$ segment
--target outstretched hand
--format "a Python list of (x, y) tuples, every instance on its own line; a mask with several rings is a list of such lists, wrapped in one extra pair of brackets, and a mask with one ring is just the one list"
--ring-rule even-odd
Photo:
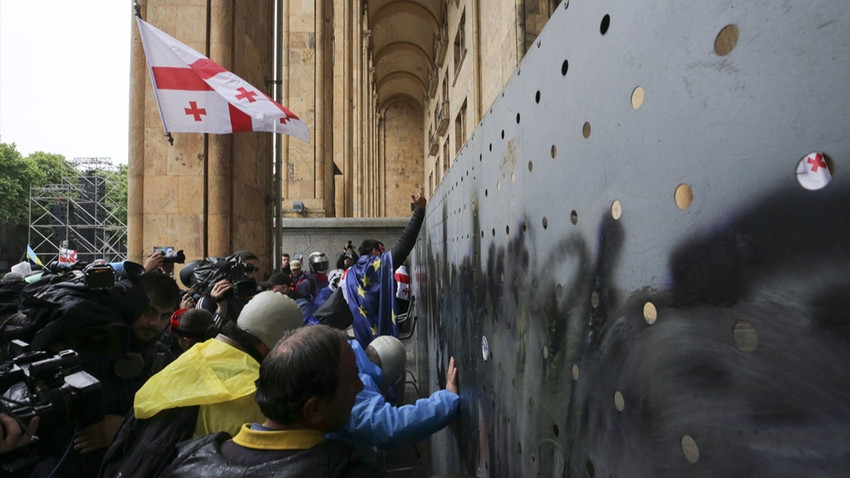
[(416, 208), (426, 208), (427, 201), (424, 195), (424, 188), (420, 188), (418, 195), (411, 195), (413, 203)]
[(451, 356), (447, 371), (447, 379), (446, 390), (451, 392), (455, 394), (459, 394), (459, 391), (457, 377), (457, 369), (455, 365), (455, 360), (453, 356)]

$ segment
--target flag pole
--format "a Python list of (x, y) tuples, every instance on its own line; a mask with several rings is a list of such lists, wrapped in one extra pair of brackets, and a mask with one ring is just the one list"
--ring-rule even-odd
[[(150, 61), (146, 61), (153, 88), (155, 99), (157, 103), (157, 107), (166, 137), (169, 143), (173, 146), (173, 138), (171, 134), (167, 129), (162, 110), (159, 97), (157, 93), (157, 86)], [(133, 5), (135, 10), (137, 21), (137, 26), (139, 29), (139, 33), (143, 46), (143, 48), (147, 53), (148, 49), (146, 43), (145, 36), (142, 31), (141, 26), (139, 22), (144, 22), (141, 17), (140, 10), (140, 6), (138, 2), (134, 0), (134, 4)]]

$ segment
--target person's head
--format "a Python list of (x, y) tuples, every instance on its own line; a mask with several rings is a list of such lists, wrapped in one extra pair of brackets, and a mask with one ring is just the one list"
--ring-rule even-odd
[(343, 265), (344, 269), (347, 269), (353, 265), (357, 262), (357, 256), (353, 250), (349, 250), (344, 254)]
[(406, 359), (406, 352), (401, 342), (398, 338), (387, 335), (382, 335), (372, 340), (365, 350), (366, 354), (370, 361), (382, 369), (382, 379), (380, 385), (381, 390), (385, 392), (401, 378), (405, 375)]
[(309, 263), (310, 271), (315, 274), (323, 274), (327, 273), (329, 260), (325, 253), (318, 251), (310, 254), (309, 259)]
[(282, 294), (270, 291), (265, 291), (256, 295), (248, 301), (238, 316), (236, 323), (237, 328), (252, 335), (257, 341), (253, 345), (263, 357), (287, 331), (303, 326), (303, 315), (300, 308), (294, 300)]
[(179, 346), (184, 352), (192, 347), (195, 343), (202, 342), (214, 338), (217, 333), (217, 328), (214, 322), (212, 314), (208, 311), (204, 309), (193, 308), (195, 309), (182, 309), (175, 312), (176, 318), (172, 317), (172, 327), (171, 332), (177, 336)]
[(148, 298), (148, 306), (144, 312), (130, 324), (131, 340), (135, 345), (143, 347), (151, 345), (156, 342), (161, 334), (169, 324), (172, 313), (178, 308), (180, 297), (180, 291), (175, 281), (169, 276), (155, 272), (148, 272), (141, 275), (141, 284)]
[(245, 250), (235, 251), (234, 255), (240, 258), (245, 267), (245, 274), (248, 279), (257, 280), (260, 269), (260, 263), (258, 257), (252, 252)]
[(271, 421), (277, 424), (330, 431), (340, 428), (348, 421), (356, 396), (364, 387), (357, 374), (356, 359), (343, 331), (323, 325), (316, 325), (301, 328), (288, 333), (275, 347), (261, 364), (255, 397), (262, 412)]
[(366, 255), (378, 256), (382, 254), (385, 250), (383, 243), (379, 241), (372, 239), (367, 239), (362, 242), (358, 252), (361, 256)]
[(289, 266), (290, 260), (290, 255), (287, 253), (283, 253), (281, 259), (281, 264), (282, 270), (287, 268)]
[(302, 268), (301, 261), (297, 260), (294, 260), (290, 262), (290, 266), (291, 274), (293, 279), (299, 276), (302, 272)]
[(267, 281), (261, 283), (260, 285), (271, 291), (280, 293), (284, 295), (289, 295), (291, 291), (292, 281), (290, 275), (279, 271), (278, 273), (272, 274)]

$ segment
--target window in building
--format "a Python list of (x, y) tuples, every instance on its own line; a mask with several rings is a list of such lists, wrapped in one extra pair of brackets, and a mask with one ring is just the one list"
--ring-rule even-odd
[(459, 71), (465, 57), (467, 50), (465, 40), (466, 20), (465, 9), (461, 15), (454, 41), (454, 71), (456, 76)]
[(455, 155), (459, 152), (466, 138), (466, 116), (467, 102), (465, 98), (462, 104), (455, 119)]
[(450, 135), (447, 135), (443, 146), (442, 174), (445, 175), (453, 158), (450, 155), (450, 151), (449, 147), (450, 141)]

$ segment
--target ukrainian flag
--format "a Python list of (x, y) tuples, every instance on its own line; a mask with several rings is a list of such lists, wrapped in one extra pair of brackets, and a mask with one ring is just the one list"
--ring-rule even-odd
[(27, 257), (31, 260), (36, 264), (43, 267), (44, 266), (43, 264), (37, 256), (29, 244), (27, 246)]

